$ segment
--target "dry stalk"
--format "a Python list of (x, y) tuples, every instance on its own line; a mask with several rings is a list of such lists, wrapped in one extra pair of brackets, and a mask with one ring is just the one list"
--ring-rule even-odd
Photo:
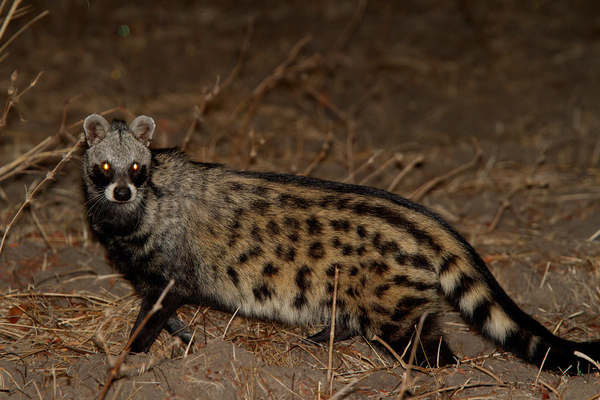
[(328, 54), (339, 52), (345, 47), (353, 33), (356, 31), (362, 21), (364, 15), (366, 10), (367, 4), (367, 0), (358, 0), (354, 13), (349, 22), (347, 23), (342, 32), (331, 47)]
[(242, 70), (247, 57), (248, 52), (250, 47), (251, 40), (254, 30), (255, 20), (255, 16), (248, 17), (248, 24), (245, 36), (241, 47), (239, 56), (236, 64), (228, 76), (224, 81), (221, 87), (223, 89), (227, 88), (237, 77)]
[(333, 138), (333, 136), (330, 132), (322, 145), (321, 150), (309, 165), (301, 174), (306, 176), (310, 174), (313, 170), (322, 160), (326, 158)]
[(117, 375), (120, 367), (129, 351), (134, 340), (139, 334), (141, 330), (148, 322), (151, 317), (162, 308), (162, 302), (171, 288), (175, 285), (175, 280), (170, 280), (152, 308), (131, 335), (124, 349), (116, 359), (101, 393), (98, 400), (103, 400), (105, 397), (114, 379)]
[(55, 175), (62, 164), (71, 159), (73, 153), (79, 145), (79, 144), (83, 142), (83, 134), (79, 138), (79, 139), (75, 145), (70, 149), (68, 153), (64, 154), (63, 158), (59, 162), (52, 171), (48, 172), (45, 178), (29, 193), (26, 192), (25, 200), (6, 228), (4, 234), (0, 243), (0, 254), (2, 253), (3, 247), (6, 240), (8, 234), (11, 228), (26, 206), (33, 201), (35, 195), (38, 191), (47, 181), (55, 179)]
[(431, 180), (423, 185), (412, 194), (409, 198), (413, 201), (418, 202), (432, 189), (436, 186), (472, 167), (477, 163), (482, 156), (482, 151), (478, 146), (476, 153), (472, 160), (468, 162), (441, 176), (435, 178)]
[(366, 177), (359, 182), (360, 186), (365, 184), (374, 177), (382, 173), (386, 168), (394, 163), (400, 162), (403, 158), (403, 154), (401, 153), (395, 153), (393, 156), (381, 165), (374, 171)]
[(326, 390), (327, 394), (331, 396), (333, 388), (333, 347), (335, 339), (336, 308), (337, 294), (339, 278), (339, 269), (337, 264), (335, 268), (334, 283), (334, 288), (332, 300), (330, 331), (328, 353), (327, 378), (327, 383)]
[(427, 313), (424, 313), (421, 317), (417, 328), (415, 340), (414, 345), (412, 346), (408, 364), (406, 366), (403, 379), (397, 399), (401, 400), (408, 389), (409, 385), (412, 385), (413, 380), (410, 376), (411, 369), (415, 359), (417, 347), (420, 342), (420, 337), (425, 320), (427, 316)]
[[(243, 138), (256, 111), (261, 100), (267, 92), (281, 82), (292, 69), (290, 68), (297, 59), (301, 51), (312, 38), (307, 36), (297, 42), (290, 50), (285, 60), (276, 67), (272, 74), (266, 77), (253, 91), (250, 97), (250, 106), (242, 122), (242, 125), (235, 140), (234, 149), (234, 154), (238, 154), (241, 147)], [(303, 72), (300, 70), (294, 72)]]
[(392, 192), (393, 192), (396, 187), (403, 178), (416, 166), (420, 164), (424, 161), (424, 157), (421, 155), (419, 155), (409, 163), (406, 167), (402, 169), (389, 186), (388, 185), (387, 191)]

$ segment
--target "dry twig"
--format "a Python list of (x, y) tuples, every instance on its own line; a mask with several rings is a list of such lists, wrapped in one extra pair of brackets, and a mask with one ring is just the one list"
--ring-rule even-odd
[(99, 397), (99, 400), (103, 400), (105, 397), (114, 379), (118, 375), (119, 367), (121, 365), (129, 351), (134, 340), (139, 334), (141, 330), (148, 322), (151, 317), (162, 308), (162, 302), (171, 288), (175, 284), (174, 280), (170, 280), (152, 308), (131, 335), (124, 349), (114, 362), (114, 364), (110, 371), (110, 373)]

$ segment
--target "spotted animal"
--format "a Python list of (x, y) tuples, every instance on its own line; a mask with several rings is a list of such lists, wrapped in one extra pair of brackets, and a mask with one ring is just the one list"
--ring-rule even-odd
[[(329, 325), (331, 321), (336, 270), (338, 274), (334, 336), (337, 341), (360, 335), (371, 339), (375, 334), (400, 354), (410, 345), (416, 326), (424, 315), (423, 328), (417, 352), (417, 363), (432, 366), (453, 363), (457, 360), (442, 336), (436, 320), (444, 297), (459, 311), (465, 321), (493, 343), (528, 362), (555, 370), (586, 371), (594, 365), (574, 355), (576, 350), (600, 360), (600, 341), (579, 343), (558, 338), (521, 310), (498, 284), (478, 254), (454, 228), (430, 210), (394, 194), (374, 188), (275, 173), (236, 171), (220, 165), (194, 162), (177, 149), (149, 149), (155, 124), (148, 116), (137, 116), (129, 126), (117, 119), (110, 124), (102, 117), (94, 114), (85, 118), (84, 129), (88, 146), (81, 161), (89, 225), (121, 273), (129, 280), (143, 302), (133, 330), (140, 325), (171, 279), (175, 283), (162, 302), (163, 307), (151, 317), (131, 343), (132, 352), (147, 352), (163, 328), (189, 342), (190, 330), (175, 313), (184, 304), (200, 304), (254, 318), (294, 325)], [(329, 327), (311, 337), (316, 342), (329, 338)]]

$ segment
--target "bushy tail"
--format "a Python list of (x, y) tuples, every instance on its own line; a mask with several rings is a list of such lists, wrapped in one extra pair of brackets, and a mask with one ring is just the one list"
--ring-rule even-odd
[(575, 352), (583, 353), (594, 361), (600, 360), (600, 341), (578, 343), (557, 337), (535, 320), (520, 309), (504, 291), (492, 275), (483, 261), (471, 247), (465, 243), (465, 254), (461, 256), (447, 256), (442, 263), (438, 272), (442, 290), (446, 297), (461, 313), (464, 319), (499, 347), (514, 354), (525, 361), (541, 366), (545, 369), (573, 373), (598, 370), (594, 364), (576, 355)]

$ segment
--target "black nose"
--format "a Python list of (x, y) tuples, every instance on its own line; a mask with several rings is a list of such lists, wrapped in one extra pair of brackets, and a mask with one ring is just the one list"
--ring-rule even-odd
[(123, 201), (121, 202), (128, 201), (131, 197), (131, 191), (128, 186), (119, 186), (114, 189), (113, 193), (114, 197), (117, 201)]

